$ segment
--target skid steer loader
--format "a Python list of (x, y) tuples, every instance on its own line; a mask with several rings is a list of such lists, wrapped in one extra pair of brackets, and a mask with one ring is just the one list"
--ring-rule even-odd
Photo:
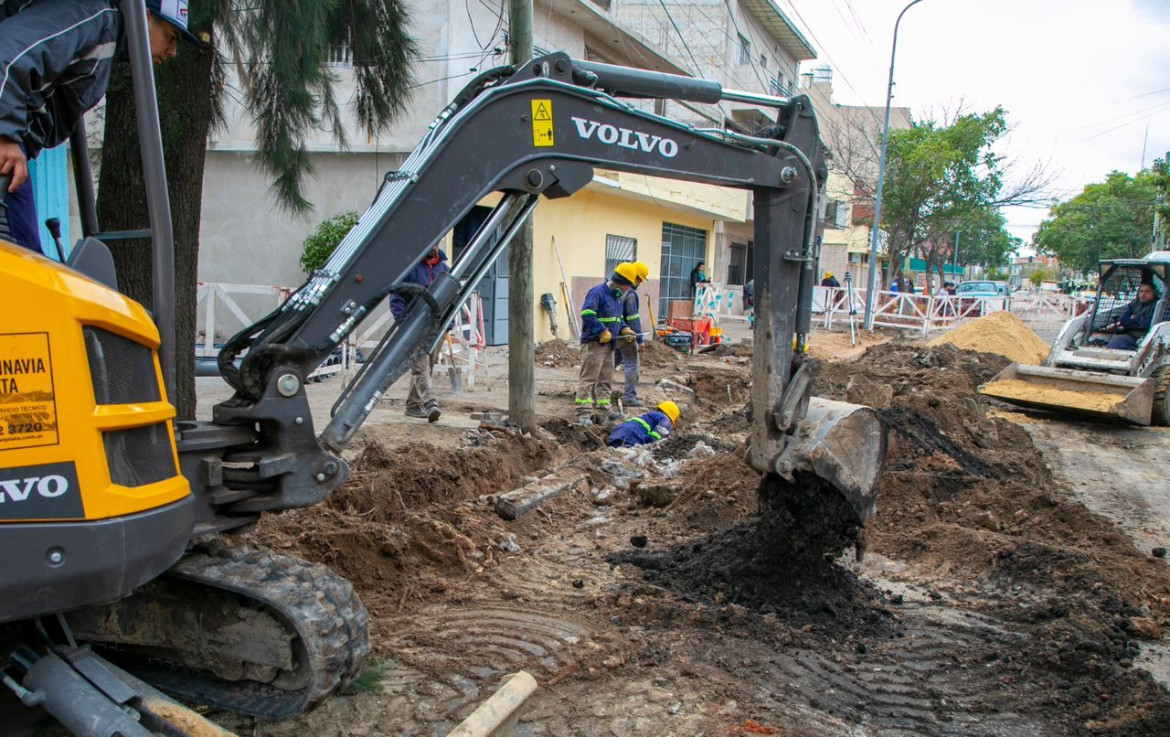
[[(0, 241), (0, 431), (0, 671), (4, 685), (29, 706), (42, 707), (78, 735), (138, 737), (213, 733), (161, 693), (270, 720), (304, 711), (356, 676), (369, 649), (367, 615), (349, 583), (320, 566), (236, 544), (231, 533), (247, 529), (264, 513), (314, 505), (347, 480), (348, 466), (341, 453), (388, 387), (438, 341), (455, 313), (541, 199), (569, 196), (593, 181), (593, 166), (747, 189), (754, 194), (756, 315), (750, 464), (766, 474), (768, 497), (829, 540), (848, 543), (875, 508), (875, 485), (885, 454), (885, 428), (870, 408), (813, 398), (803, 347), (810, 328), (817, 201), (827, 170), (810, 101), (726, 90), (714, 82), (578, 61), (559, 53), (481, 74), (449, 104), (328, 261), (278, 309), (230, 339), (219, 354), (219, 370), (236, 394), (214, 408), (211, 422), (179, 419), (167, 398), (174, 379), (174, 336), (170, 219), (142, 0), (124, 0), (154, 247), (154, 316), (117, 291), (117, 278), (94, 213), (83, 131), (72, 138), (84, 237), (64, 265)], [(393, 325), (340, 397), (324, 430), (315, 431), (305, 391), (306, 378), (393, 292), (411, 299), (409, 315)], [(776, 124), (755, 136), (695, 128), (646, 112), (620, 98), (741, 101), (775, 111)], [(453, 265), (427, 289), (402, 282), (405, 275), (477, 205), (495, 191), (503, 196)]]
[[(978, 390), (986, 396), (1017, 405), (1091, 419), (1147, 425), (1170, 425), (1170, 300), (1165, 291), (1170, 270), (1170, 252), (1153, 252), (1141, 259), (1113, 259), (1100, 261), (1097, 295), (1084, 313), (1073, 318), (1062, 327), (1043, 366), (1011, 365)], [(1131, 313), (1144, 309), (1150, 316), (1149, 329), (1128, 327), (1122, 322), (1128, 308)], [(1146, 298), (1153, 297), (1152, 302), (1142, 303), (1143, 284)], [(1129, 339), (1116, 340), (1118, 334)]]

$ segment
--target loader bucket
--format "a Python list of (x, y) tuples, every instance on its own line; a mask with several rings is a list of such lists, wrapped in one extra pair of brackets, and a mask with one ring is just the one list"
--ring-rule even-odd
[(1013, 363), (979, 388), (980, 394), (1020, 406), (1046, 410), (1088, 419), (1149, 425), (1152, 417), (1155, 383), (1152, 379), (1054, 367), (1021, 365)]

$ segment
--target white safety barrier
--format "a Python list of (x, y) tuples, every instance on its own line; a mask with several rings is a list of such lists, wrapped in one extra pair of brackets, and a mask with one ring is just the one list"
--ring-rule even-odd
[[(219, 351), (218, 343), (255, 322), (287, 300), (293, 290), (289, 287), (205, 282), (198, 282), (197, 287), (197, 309), (202, 308), (202, 335), (196, 346), (196, 356), (216, 356)], [(485, 346), (482, 301), (479, 292), (473, 292), (458, 311), (448, 334), (439, 345), (440, 364), (465, 366), (464, 381), (467, 386), (475, 386), (475, 371), (487, 369), (482, 353)], [(327, 358), (308, 378), (317, 380), (354, 370), (358, 362), (358, 352), (372, 350), (394, 320), (384, 303), (375, 309), (376, 318), (362, 326), (362, 330), (350, 335), (341, 348), (340, 354)]]
[[(927, 295), (880, 291), (874, 306), (873, 325), (914, 332), (926, 337), (935, 332), (951, 329), (967, 321), (1006, 309), (1041, 334), (1057, 330), (1065, 321), (1087, 309), (1089, 302), (1058, 294), (1017, 292), (1007, 297), (973, 297), (943, 294)], [(819, 321), (824, 328), (831, 330), (835, 323), (852, 318), (859, 323), (864, 316), (867, 290), (824, 287), (814, 287), (813, 312), (821, 316)]]

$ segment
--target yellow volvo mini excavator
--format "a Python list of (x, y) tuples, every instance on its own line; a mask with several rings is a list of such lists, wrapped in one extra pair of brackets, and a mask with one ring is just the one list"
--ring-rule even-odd
[[(367, 615), (349, 583), (318, 565), (235, 544), (231, 533), (250, 527), (261, 514), (316, 504), (347, 479), (343, 450), (390, 384), (437, 342), (459, 307), (542, 197), (567, 197), (593, 180), (593, 166), (748, 189), (754, 197), (756, 325), (749, 463), (766, 474), (767, 497), (831, 541), (847, 544), (874, 509), (875, 485), (885, 453), (885, 429), (869, 408), (813, 398), (803, 346), (810, 329), (817, 199), (827, 175), (816, 120), (808, 100), (725, 90), (715, 82), (579, 61), (560, 53), (483, 73), (444, 109), (400, 170), (387, 175), (375, 201), (328, 261), (278, 309), (229, 340), (219, 356), (220, 372), (236, 394), (214, 408), (212, 421), (178, 419), (168, 397), (175, 348), (169, 212), (142, 0), (124, 0), (154, 244), (154, 316), (122, 294), (94, 215), (83, 133), (72, 138), (84, 236), (64, 265), (0, 241), (0, 529), (0, 670), (4, 684), (27, 705), (42, 707), (76, 734), (99, 737), (208, 734), (190, 726), (197, 717), (162, 695), (277, 720), (304, 711), (357, 675), (369, 647)], [(407, 317), (393, 325), (336, 402), (331, 421), (318, 433), (313, 427), (304, 380), (392, 292), (415, 300)], [(753, 137), (719, 129), (700, 130), (640, 110), (620, 98), (738, 101), (773, 110), (776, 123)], [(446, 274), (425, 289), (401, 281), (413, 266), (484, 198), (496, 191), (503, 197)]]

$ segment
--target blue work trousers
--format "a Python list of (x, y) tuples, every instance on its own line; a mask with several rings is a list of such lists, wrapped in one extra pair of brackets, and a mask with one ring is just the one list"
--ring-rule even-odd
[(627, 400), (637, 398), (637, 385), (640, 379), (640, 358), (639, 345), (635, 343), (626, 343), (619, 340), (619, 344), (615, 354), (615, 368), (624, 367), (624, 390), (623, 399)]

